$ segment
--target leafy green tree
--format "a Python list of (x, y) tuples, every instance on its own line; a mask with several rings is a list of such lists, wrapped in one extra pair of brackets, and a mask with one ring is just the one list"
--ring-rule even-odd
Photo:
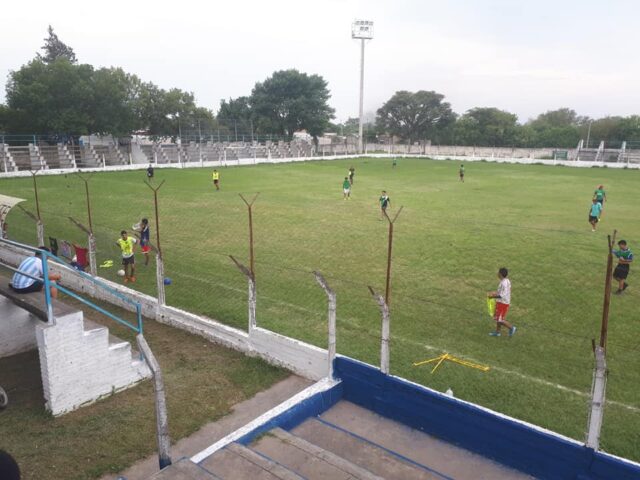
[(335, 110), (328, 105), (330, 94), (326, 82), (320, 75), (310, 75), (291, 69), (274, 72), (272, 76), (262, 82), (258, 82), (253, 89), (249, 102), (255, 127), (261, 133), (284, 135), (291, 137), (295, 131), (304, 129), (315, 138), (324, 132), (333, 116)]
[(0, 133), (6, 133), (8, 130), (9, 121), (11, 113), (11, 111), (6, 105), (0, 104)]
[(518, 140), (519, 127), (516, 115), (496, 108), (473, 108), (460, 117), (455, 126), (454, 141), (459, 144), (482, 146), (514, 146)]
[(92, 133), (109, 134), (117, 136), (124, 136), (129, 134), (140, 127), (140, 119), (136, 117), (134, 106), (140, 93), (141, 83), (140, 79), (134, 75), (128, 74), (120, 68), (102, 68), (93, 73), (93, 100), (91, 104), (93, 121), (90, 129)]
[(59, 58), (47, 64), (39, 59), (33, 60), (19, 70), (10, 73), (6, 89), (7, 106), (12, 110), (9, 125), (13, 133), (52, 133), (71, 132), (77, 134), (87, 134), (92, 132), (94, 109), (93, 68), (89, 65), (75, 65), (65, 58)]
[(630, 141), (636, 141), (640, 140), (640, 117), (638, 114), (623, 118), (619, 123), (618, 126), (617, 138), (620, 139)]
[(421, 91), (416, 92), (402, 91), (396, 92), (377, 112), (376, 124), (381, 131), (411, 141), (430, 139), (436, 141), (439, 134), (445, 131), (455, 120), (455, 116), (448, 102), (443, 102), (444, 96), (433, 91)]
[(557, 127), (578, 126), (584, 123), (586, 118), (578, 116), (574, 110), (567, 108), (563, 108), (546, 112), (539, 115), (536, 118), (528, 123), (535, 128), (548, 127)]
[(58, 36), (54, 32), (53, 28), (50, 24), (48, 27), (48, 36), (45, 40), (45, 45), (40, 49), (44, 51), (44, 54), (37, 53), (37, 58), (45, 63), (51, 63), (60, 58), (63, 58), (67, 60), (71, 63), (76, 63), (77, 60), (73, 49), (60, 40)]
[(250, 97), (242, 96), (235, 99), (221, 100), (219, 110), (216, 117), (221, 127), (228, 133), (233, 134), (237, 132), (241, 134), (245, 133), (249, 133), (253, 131), (253, 116), (250, 104)]

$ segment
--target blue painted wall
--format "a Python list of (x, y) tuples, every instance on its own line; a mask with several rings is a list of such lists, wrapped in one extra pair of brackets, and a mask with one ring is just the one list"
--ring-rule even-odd
[(244, 445), (248, 445), (258, 436), (274, 428), (279, 427), (286, 430), (294, 428), (308, 418), (318, 416), (336, 404), (342, 397), (342, 382), (327, 390), (316, 394), (306, 399), (275, 417), (265, 424), (252, 431), (238, 440), (238, 442)]
[(403, 380), (382, 374), (377, 368), (342, 356), (335, 359), (336, 376), (342, 380), (343, 398), (386, 417), (435, 436), (539, 478), (553, 480), (640, 480), (640, 467), (594, 451), (583, 446), (505, 418), (479, 408), (433, 392)]

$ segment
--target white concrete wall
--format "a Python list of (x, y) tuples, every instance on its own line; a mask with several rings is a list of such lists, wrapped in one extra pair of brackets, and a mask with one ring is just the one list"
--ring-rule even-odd
[(116, 391), (132, 386), (142, 380), (152, 375), (143, 359), (132, 359), (131, 345), (127, 342), (109, 344), (109, 332), (105, 326), (85, 331), (82, 311), (71, 314), (56, 318), (56, 325), (39, 324), (36, 328), (43, 387), (47, 408), (54, 415), (60, 415), (97, 400)]
[[(385, 153), (365, 154), (369, 158), (391, 158), (396, 157), (421, 158), (439, 160), (452, 160), (468, 162), (481, 161), (507, 163), (541, 164), (548, 165), (562, 165), (572, 167), (582, 167), (587, 168), (596, 167), (640, 169), (640, 163), (616, 162), (599, 162), (567, 160), (569, 161), (541, 160), (539, 156), (551, 156), (552, 152), (546, 149), (502, 149), (497, 155), (495, 149), (486, 148), (460, 147), (441, 147), (432, 147), (432, 153), (423, 154), (398, 152), (391, 154)], [(237, 160), (221, 161), (212, 161), (162, 164), (154, 165), (154, 168), (212, 168), (230, 166), (241, 166), (268, 163), (288, 163), (309, 161), (351, 159), (360, 158), (364, 155), (330, 155), (311, 157), (273, 158), (245, 158)], [(135, 164), (138, 160), (134, 157), (134, 165), (117, 165), (94, 168), (82, 168), (81, 172), (119, 171), (142, 170), (148, 166), (147, 162)], [(39, 175), (57, 175), (73, 173), (81, 170), (76, 168), (52, 169), (39, 171)], [(30, 171), (0, 172), (0, 178), (25, 177), (31, 176)]]
[(36, 338), (36, 325), (41, 322), (34, 316), (25, 310), (18, 307), (10, 300), (5, 297), (0, 295), (0, 358), (6, 357), (34, 349), (37, 347)]
[[(154, 318), (159, 322), (194, 333), (215, 342), (253, 356), (257, 356), (273, 364), (284, 367), (310, 379), (318, 380), (328, 374), (328, 354), (326, 350), (261, 328), (253, 329), (251, 333), (230, 327), (210, 318), (194, 314), (171, 306), (159, 305), (156, 298), (103, 279), (99, 280), (117, 291), (140, 303), (143, 315), (149, 318)], [(52, 272), (62, 275), (61, 284), (78, 292), (116, 305), (133, 312), (134, 307), (84, 279), (73, 270), (61, 265), (50, 263)], [(0, 261), (13, 265), (18, 265), (22, 259), (31, 253), (0, 243)]]

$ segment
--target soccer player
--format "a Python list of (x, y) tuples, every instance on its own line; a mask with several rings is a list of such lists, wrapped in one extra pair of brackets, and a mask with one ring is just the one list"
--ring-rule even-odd
[(147, 176), (149, 180), (152, 180), (154, 176), (154, 169), (150, 163), (146, 171)]
[[(18, 268), (18, 272), (14, 273), (10, 286), (14, 292), (24, 294), (42, 291), (44, 285), (43, 281), (36, 280), (30, 277), (43, 278), (43, 269), (42, 260), (36, 252), (36, 256), (28, 257), (21, 262)], [(50, 293), (52, 298), (57, 298), (58, 291), (55, 287), (55, 282), (60, 280), (61, 275), (49, 273), (48, 277), (51, 282)], [(38, 249), (49, 252), (50, 250), (46, 247), (42, 246)], [(28, 274), (24, 275), (20, 272)]]
[(487, 293), (488, 298), (496, 298), (496, 308), (494, 318), (496, 322), (496, 330), (488, 334), (491, 336), (501, 336), (500, 330), (503, 325), (509, 329), (509, 335), (511, 338), (518, 328), (505, 320), (510, 306), (511, 294), (511, 283), (508, 278), (508, 271), (504, 266), (498, 270), (498, 277), (500, 280), (497, 291)]
[(392, 168), (395, 169), (397, 165), (397, 159), (395, 156), (392, 161)]
[(219, 184), (220, 176), (219, 172), (215, 169), (214, 168), (212, 176), (213, 183), (215, 186), (217, 191), (218, 190), (220, 189)]
[(355, 169), (352, 165), (349, 169), (348, 174), (349, 181), (351, 185), (353, 185), (355, 173)]
[(595, 191), (594, 192), (594, 200), (601, 204), (602, 207), (604, 207), (604, 203), (606, 200), (606, 194), (603, 185), (599, 185)]
[(351, 184), (349, 181), (348, 177), (345, 177), (343, 183), (343, 199), (345, 200), (350, 199), (350, 194)]
[(630, 265), (633, 260), (633, 254), (629, 248), (625, 240), (620, 240), (618, 243), (619, 249), (612, 252), (618, 259), (618, 264), (613, 273), (613, 278), (618, 281), (619, 286), (617, 291), (615, 293), (619, 295), (628, 288), (628, 284), (626, 281), (630, 269)]
[(380, 206), (381, 210), (381, 219), (383, 219), (386, 215), (386, 210), (388, 206), (390, 206), (391, 202), (389, 197), (386, 192), (386, 191), (383, 190), (379, 199)]
[(134, 245), (138, 242), (134, 237), (129, 237), (126, 230), (121, 230), (121, 238), (116, 241), (116, 245), (121, 249), (122, 259), (122, 263), (125, 274), (124, 277), (124, 283), (135, 282), (135, 270)]
[(460, 165), (459, 173), (459, 177), (460, 181), (464, 183), (464, 179), (465, 169), (463, 164)]
[(150, 230), (147, 218), (142, 218), (140, 224), (140, 242), (141, 250), (144, 255), (145, 259), (145, 266), (147, 266), (149, 262), (149, 253), (151, 249), (149, 244), (150, 240)]
[(598, 201), (594, 198), (590, 207), (589, 216), (589, 222), (592, 227), (592, 232), (596, 232), (596, 226), (599, 220), (600, 215), (602, 210), (602, 204), (597, 202)]

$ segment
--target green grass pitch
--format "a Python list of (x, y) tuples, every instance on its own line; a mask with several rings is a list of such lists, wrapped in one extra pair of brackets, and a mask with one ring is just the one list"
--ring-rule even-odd
[[(228, 257), (229, 253), (248, 264), (248, 210), (238, 195), (261, 192), (253, 208), (258, 296), (257, 325), (326, 347), (326, 300), (310, 271), (321, 270), (338, 296), (338, 352), (375, 364), (379, 362), (380, 313), (366, 286), (384, 292), (388, 224), (380, 218), (377, 201), (382, 189), (389, 191), (392, 215), (403, 205), (394, 232), (391, 308), (391, 372), (439, 390), (451, 388), (456, 396), (582, 440), (586, 429), (593, 360), (590, 339), (599, 337), (607, 249), (606, 234), (614, 230), (640, 253), (640, 225), (638, 219), (640, 171), (467, 162), (465, 184), (458, 181), (459, 162), (401, 159), (394, 170), (390, 159), (360, 159), (221, 168), (221, 191), (214, 190), (209, 169), (157, 169), (154, 183), (167, 180), (159, 192), (161, 244), (166, 261), (166, 275), (174, 281), (167, 289), (168, 304), (204, 314), (238, 328), (246, 328), (246, 281)], [(640, 266), (632, 266), (627, 293), (612, 298), (608, 351), (609, 375), (602, 447), (610, 452), (640, 460), (640, 361), (639, 334)], [(143, 216), (150, 217), (153, 241), (156, 233), (151, 192), (143, 183), (144, 172), (96, 173), (90, 181), (94, 228), (98, 239), (98, 260), (119, 259), (114, 243), (121, 229), (128, 229)], [(86, 244), (86, 238), (65, 218), (71, 216), (86, 223), (84, 184), (73, 175), (38, 177), (42, 215), (48, 235)], [(504, 265), (509, 269), (513, 287), (510, 319), (519, 329), (514, 337), (489, 338), (493, 324), (486, 312), (485, 295), (497, 286), (496, 270)], [(432, 375), (428, 366), (412, 367), (413, 362), (438, 356), (445, 352), (492, 367), (489, 373), (447, 363)], [(587, 218), (593, 190), (602, 182), (609, 196), (598, 231), (592, 234)], [(31, 178), (0, 180), (0, 192), (29, 200), (23, 205), (35, 212)], [(35, 227), (24, 214), (14, 209), (8, 219), (11, 238), (35, 243)], [(136, 289), (155, 293), (154, 259), (146, 269), (138, 253)], [(342, 182), (351, 164), (357, 169), (351, 200), (342, 200)], [(115, 268), (100, 270), (103, 276), (118, 281)]]

